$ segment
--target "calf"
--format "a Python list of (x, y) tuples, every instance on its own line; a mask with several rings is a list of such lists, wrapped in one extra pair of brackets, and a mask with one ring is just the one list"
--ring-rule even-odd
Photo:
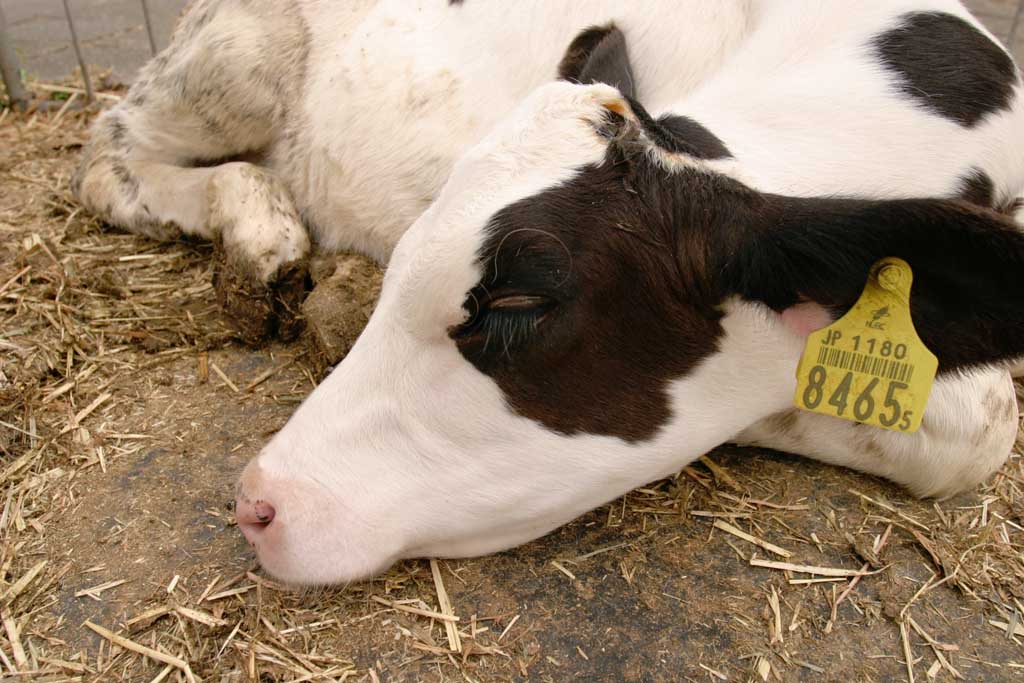
[[(365, 577), (404, 557), (476, 555), (523, 543), (645, 482), (670, 474), (725, 441), (766, 445), (891, 478), (920, 495), (948, 495), (977, 484), (1004, 463), (1016, 435), (1017, 407), (1007, 364), (1024, 352), (1024, 238), (1005, 214), (1024, 187), (1024, 101), (1013, 61), (957, 2), (937, 0), (846, 2), (739, 0), (705, 3), (523, 0), (515, 3), (388, 0), (342, 3), (206, 0), (187, 13), (170, 47), (147, 67), (123, 103), (99, 119), (74, 184), (84, 204), (113, 223), (160, 238), (192, 233), (220, 241), (224, 258), (220, 282), (241, 283), (248, 296), (228, 306), (259, 305), (259, 329), (288, 333), (311, 240), (324, 249), (356, 248), (389, 264), (378, 307), (354, 348), (243, 473), (238, 490), (238, 522), (270, 573), (296, 583), (333, 583)], [(795, 367), (806, 337), (852, 306), (877, 258), (898, 255), (914, 268), (913, 316), (920, 335), (940, 359), (940, 372), (918, 433), (889, 432), (791, 409)]]

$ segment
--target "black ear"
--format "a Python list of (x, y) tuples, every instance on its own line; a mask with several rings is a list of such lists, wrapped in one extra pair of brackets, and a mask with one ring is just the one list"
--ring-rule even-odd
[(959, 201), (941, 200), (874, 201), (839, 199), (801, 199), (769, 196), (752, 211), (753, 220), (722, 269), (729, 290), (780, 311), (801, 301), (815, 301), (838, 317), (854, 304), (865, 285), (870, 268), (877, 260), (891, 255), (908, 261), (914, 274), (911, 296), (911, 314), (921, 340), (938, 356), (940, 372), (1016, 359), (1024, 355), (1024, 238), (1018, 225), (1003, 215)]
[(589, 28), (580, 33), (571, 43), (558, 67), (558, 78), (582, 84), (603, 83), (616, 87), (626, 97), (636, 97), (635, 84), (624, 35), (613, 23), (606, 26)]

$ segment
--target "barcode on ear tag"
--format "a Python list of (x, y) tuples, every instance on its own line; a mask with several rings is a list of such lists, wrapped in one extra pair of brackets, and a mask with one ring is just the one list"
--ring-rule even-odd
[(938, 366), (937, 359), (920, 340), (913, 325), (909, 302), (913, 275), (909, 264), (897, 257), (879, 260), (871, 269), (864, 291), (851, 309), (837, 322), (810, 334), (797, 369), (797, 388), (794, 402), (797, 408), (901, 432), (914, 432), (919, 428)]

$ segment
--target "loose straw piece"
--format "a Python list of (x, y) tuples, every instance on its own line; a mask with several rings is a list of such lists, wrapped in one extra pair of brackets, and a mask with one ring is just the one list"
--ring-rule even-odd
[(901, 512), (892, 506), (872, 498), (854, 489), (848, 489), (848, 491), (864, 500), (869, 502), (898, 516), (905, 521), (927, 531), (928, 527), (924, 524)]
[(228, 387), (235, 393), (241, 393), (237, 386), (219, 367), (214, 361), (210, 360), (209, 362), (209, 366)]
[(12, 584), (8, 588), (0, 597), (0, 604), (12, 602), (29, 585), (48, 563), (48, 560), (42, 560)]
[(565, 575), (571, 580), (576, 581), (576, 576), (570, 571), (560, 563), (556, 561), (551, 561), (551, 564), (559, 571)]
[[(849, 584), (839, 596), (833, 602), (829, 621), (826, 624), (824, 631), (826, 634), (831, 633), (838, 618), (838, 607), (851, 593), (857, 585), (861, 577), (857, 576), (851, 580)], [(889, 524), (882, 535), (876, 538), (876, 547), (873, 549), (876, 555), (881, 552), (886, 544), (892, 530), (892, 524)], [(861, 568), (861, 572), (866, 572), (871, 565), (866, 561)]]
[(225, 626), (228, 622), (222, 619), (217, 618), (210, 614), (199, 610), (178, 606), (173, 610), (183, 617), (210, 627)]
[(15, 663), (19, 669), (25, 669), (28, 665), (28, 658), (20, 640), (20, 634), (16, 623), (13, 617), (6, 612), (1, 612), (0, 617), (9, 641), (10, 642)]
[(905, 621), (900, 621), (900, 629), (902, 644), (906, 665), (909, 683), (915, 683), (915, 678), (913, 668), (913, 655), (909, 639), (909, 634), (907, 625)]
[[(1010, 626), (1008, 623), (990, 619), (988, 623), (993, 626), (1000, 629), (1009, 634), (1010, 632)], [(1018, 624), (1014, 626), (1012, 635), (1024, 637), (1024, 625)]]
[(460, 617), (453, 615), (415, 607), (399, 603), (375, 595), (370, 598), (376, 602), (393, 609), (411, 614), (430, 618), (445, 622), (460, 622)]
[(801, 565), (768, 560), (763, 560), (755, 557), (750, 560), (749, 564), (753, 566), (822, 576), (839, 577), (845, 577), (866, 576), (881, 573), (885, 568), (871, 572), (866, 572), (858, 570)]
[(93, 631), (103, 638), (116, 645), (159, 662), (172, 666), (182, 671), (189, 683), (196, 683), (195, 677), (186, 661), (182, 659), (145, 646), (110, 631), (87, 620), (83, 625)]
[[(451, 606), (447, 592), (444, 585), (438, 562), (434, 559), (430, 559), (430, 565), (437, 594), (440, 611), (444, 614), (454, 616), (454, 612)], [(462, 653), (462, 646), (457, 627), (452, 621), (444, 621), (449, 647), (452, 651)]]
[(762, 548), (772, 553), (780, 556), (786, 558), (792, 557), (792, 552), (751, 535), (728, 523), (720, 519), (715, 519), (713, 526), (718, 529)]
[[(83, 95), (87, 92), (80, 88), (69, 86), (36, 82), (32, 82), (32, 88), (46, 92), (76, 94)], [(111, 93), (97, 92), (93, 95), (98, 99), (103, 99), (114, 102), (122, 100), (121, 96)]]
[(261, 384), (280, 371), (289, 367), (295, 363), (295, 359), (291, 360), (268, 369), (258, 375), (245, 386), (243, 390), (246, 393), (250, 393), (256, 389)]
[(769, 605), (773, 614), (773, 631), (770, 644), (780, 643), (784, 642), (780, 602), (778, 593), (774, 586), (771, 586), (771, 593), (768, 598)]
[(158, 675), (149, 682), (151, 683), (161, 683), (174, 669), (173, 665), (168, 664)]
[(12, 285), (21, 277), (32, 269), (32, 265), (28, 265), (23, 268), (2, 285), (0, 285), (0, 295), (6, 292), (7, 289)]
[(719, 465), (706, 455), (700, 457), (699, 461), (707, 467), (711, 472), (716, 482), (720, 482), (739, 492), (745, 491), (732, 476), (728, 472), (725, 468)]
[(60, 433), (60, 435), (66, 434), (79, 426), (81, 422), (101, 405), (112, 397), (112, 393), (106, 392), (97, 398), (85, 408), (75, 415), (70, 423), (65, 426)]
[(90, 597), (99, 601), (99, 595), (105, 591), (120, 586), (128, 581), (124, 579), (120, 579), (77, 591), (74, 595), (76, 597)]
[(223, 591), (209, 596), (205, 598), (205, 601), (210, 602), (246, 593), (257, 587), (253, 584), (233, 589)]

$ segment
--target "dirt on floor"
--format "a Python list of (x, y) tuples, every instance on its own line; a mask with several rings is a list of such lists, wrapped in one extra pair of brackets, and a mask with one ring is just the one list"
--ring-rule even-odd
[[(1014, 681), (1024, 676), (1024, 556), (1024, 472), (1019, 454), (988, 485), (949, 501), (920, 501), (882, 480), (776, 453), (725, 446), (675, 476), (630, 493), (535, 542), (504, 553), (471, 560), (401, 563), (373, 581), (338, 588), (291, 591), (263, 574), (233, 523), (231, 505), (236, 475), (314, 387), (328, 341), (250, 348), (238, 343), (216, 304), (211, 247), (186, 242), (159, 244), (104, 227), (76, 206), (67, 189), (90, 113), (54, 107), (26, 114), (0, 110), (0, 682), (114, 681), (640, 681)], [(333, 284), (357, 302), (349, 327), (358, 327), (379, 281), (371, 269), (348, 262)], [(450, 601), (456, 636), (436, 616), (441, 585)], [(346, 344), (355, 328), (329, 331)]]

